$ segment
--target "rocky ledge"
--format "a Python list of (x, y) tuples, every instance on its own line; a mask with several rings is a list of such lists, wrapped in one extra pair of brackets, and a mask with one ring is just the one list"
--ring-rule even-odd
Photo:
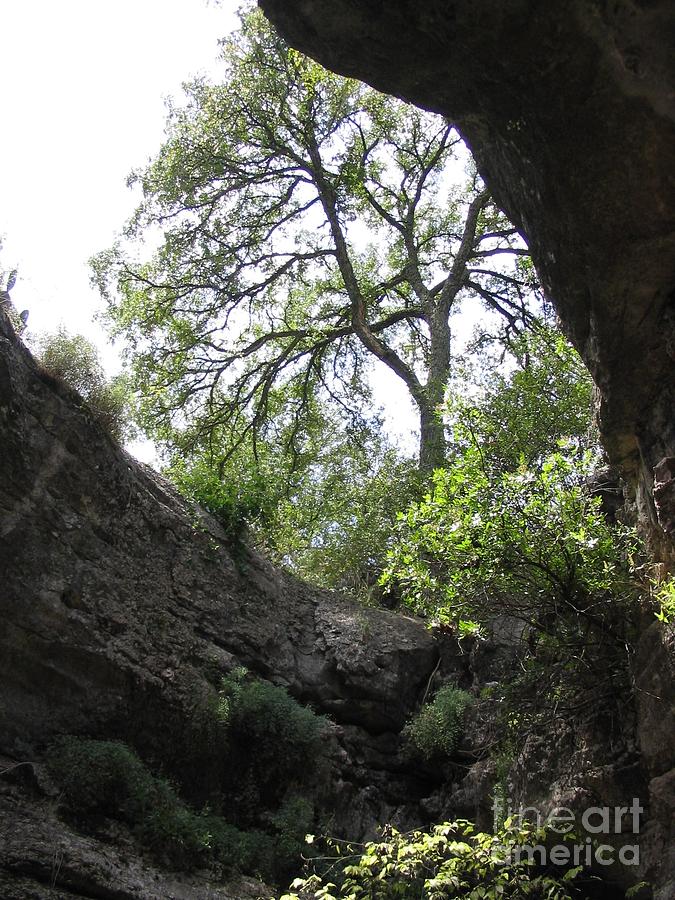
[[(5, 768), (38, 760), (53, 736), (67, 734), (127, 740), (144, 756), (160, 759), (168, 775), (177, 775), (200, 736), (199, 710), (214, 697), (222, 677), (239, 665), (285, 689), (302, 703), (330, 716), (327, 754), (331, 761), (330, 792), (323, 798), (337, 827), (358, 838), (383, 820), (417, 821), (418, 802), (439, 777), (417, 775), (401, 758), (399, 733), (423, 694), (443, 652), (443, 668), (466, 669), (466, 659), (455, 642), (438, 642), (420, 621), (390, 612), (366, 608), (334, 594), (319, 591), (278, 570), (248, 546), (233, 548), (218, 523), (199, 507), (188, 504), (161, 476), (130, 458), (102, 430), (78, 395), (40, 369), (0, 311), (0, 621), (0, 752), (7, 757)], [(0, 867), (21, 875), (17, 846), (34, 860), (27, 869), (48, 884), (55, 823), (37, 807), (25, 815), (12, 792), (3, 796)], [(70, 851), (84, 854), (77, 865), (63, 856), (57, 881), (80, 864), (86, 868), (101, 860), (89, 839), (73, 840)], [(151, 897), (146, 888), (133, 889), (135, 874), (121, 893), (91, 892), (84, 896)], [(27, 841), (31, 818), (41, 823), (30, 852)], [(191, 783), (197, 797), (208, 792), (196, 772)], [(194, 896), (166, 890), (163, 896)], [(58, 896), (39, 892), (25, 896)]]

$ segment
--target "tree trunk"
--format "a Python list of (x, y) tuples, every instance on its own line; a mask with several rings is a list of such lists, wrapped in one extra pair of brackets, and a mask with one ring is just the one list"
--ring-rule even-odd
[(419, 466), (421, 473), (430, 477), (434, 469), (443, 467), (446, 460), (446, 446), (444, 426), (442, 418), (437, 406), (429, 406), (420, 410), (420, 443)]
[(442, 405), (444, 401), (450, 373), (451, 343), (451, 334), (448, 318), (448, 310), (435, 304), (427, 318), (430, 334), (429, 371), (427, 382), (424, 388), (425, 400), (424, 404), (418, 404), (420, 412), (420, 472), (430, 475), (434, 469), (442, 467), (446, 460), (446, 443), (442, 412)]

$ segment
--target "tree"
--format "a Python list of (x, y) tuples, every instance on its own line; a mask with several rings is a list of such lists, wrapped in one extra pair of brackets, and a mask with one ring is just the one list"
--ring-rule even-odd
[(359, 427), (344, 427), (332, 410), (314, 403), (294, 458), (282, 451), (286, 440), (283, 421), (275, 417), (270, 427), (275, 431), (256, 443), (255, 454), (251, 439), (240, 445), (236, 453), (227, 458), (222, 450), (232, 442), (229, 434), (212, 434), (212, 447), (187, 458), (178, 450), (164, 472), (186, 496), (200, 503), (216, 516), (234, 541), (246, 533), (275, 561), (309, 582), (367, 599), (380, 595), (379, 580), (395, 528), (399, 511), (421, 496), (420, 477), (414, 462), (388, 443), (377, 420)]
[(609, 521), (587, 485), (601, 458), (591, 428), (590, 380), (571, 347), (548, 331), (520, 340), (521, 364), (471, 401), (462, 399), (453, 403), (453, 459), (444, 469), (435, 471), (429, 493), (401, 516), (384, 578), (416, 612), (463, 632), (489, 628), (505, 616), (522, 638), (519, 645), (521, 669), (510, 685), (516, 694), (523, 685), (527, 699), (518, 696), (521, 713), (532, 700), (535, 711), (547, 710), (543, 700), (547, 693), (559, 714), (602, 699), (623, 696), (637, 612), (638, 588), (630, 568), (640, 549), (634, 532)]
[(540, 323), (509, 342), (509, 368), (498, 360), (482, 357), (480, 363), (451, 386), (446, 407), (446, 418), (450, 435), (450, 456), (458, 459), (468, 448), (480, 446), (485, 463), (496, 472), (515, 472), (523, 466), (534, 471), (548, 455), (558, 452), (560, 442), (573, 442), (577, 449), (600, 453), (600, 441), (593, 413), (593, 385), (589, 374), (578, 354), (557, 328)]
[[(282, 401), (293, 424), (287, 435), (292, 453), (315, 395), (331, 401), (353, 422), (363, 415), (369, 401), (368, 368), (374, 359), (385, 365), (408, 390), (420, 417), (420, 468), (427, 473), (445, 460), (444, 428), (439, 412), (451, 369), (451, 316), (468, 297), (497, 312), (506, 330), (515, 331), (532, 316), (526, 304), (532, 285), (530, 270), (516, 264), (528, 254), (514, 227), (500, 214), (474, 172), (465, 192), (450, 189), (450, 174), (457, 161), (461, 142), (448, 122), (333, 74), (289, 48), (256, 11), (243, 18), (242, 30), (224, 43), (225, 82), (217, 87), (198, 80), (187, 88), (187, 105), (171, 109), (167, 140), (153, 164), (130, 180), (142, 186), (144, 198), (126, 232), (130, 246), (118, 246), (94, 260), (95, 277), (108, 300), (112, 321), (132, 343), (137, 384), (145, 395), (145, 422), (158, 437), (194, 446), (225, 423), (236, 445), (264, 434), (272, 412)], [(161, 235), (158, 248), (149, 260), (135, 261), (130, 247), (148, 233)]]
[(413, 460), (403, 457), (379, 435), (373, 434), (362, 444), (357, 440), (338, 438), (328, 445), (295, 483), (293, 493), (278, 504), (268, 544), (273, 543), (273, 556), (303, 578), (320, 586), (336, 589), (370, 602), (382, 599), (382, 589), (378, 584), (395, 531), (399, 512), (421, 496), (420, 478)]
[(572, 604), (577, 610), (585, 606), (582, 596), (593, 594), (596, 574), (605, 589), (623, 577), (621, 550), (611, 526), (603, 520), (597, 501), (585, 489), (585, 480), (599, 461), (599, 444), (592, 428), (592, 383), (575, 350), (552, 328), (541, 328), (520, 337), (512, 348), (518, 363), (509, 374), (487, 370), (486, 382), (472, 398), (466, 382), (448, 400), (453, 460), (435, 474), (431, 491), (402, 517), (390, 571), (404, 586), (404, 595), (418, 610), (455, 620), (474, 619), (484, 625), (495, 615), (510, 611), (531, 627), (546, 628), (545, 615), (537, 625), (538, 613), (548, 604), (554, 605), (556, 616)]

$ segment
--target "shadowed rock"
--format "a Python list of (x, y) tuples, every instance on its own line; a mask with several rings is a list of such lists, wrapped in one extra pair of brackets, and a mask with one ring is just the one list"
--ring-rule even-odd
[[(279, 571), (245, 545), (235, 553), (218, 523), (197, 506), (188, 504), (161, 476), (133, 460), (112, 441), (75, 391), (42, 371), (15, 334), (7, 316), (0, 311), (0, 685), (0, 753), (15, 761), (36, 760), (54, 735), (71, 734), (130, 741), (144, 757), (160, 761), (163, 771), (181, 782), (188, 798), (200, 809), (214, 787), (209, 766), (219, 748), (201, 749), (204, 708), (214, 701), (221, 677), (240, 665), (286, 689), (299, 700), (332, 717), (325, 741), (330, 785), (318, 802), (341, 825), (360, 835), (390, 817), (416, 822), (417, 804), (435, 778), (421, 777), (401, 758), (399, 732), (417, 703), (438, 663), (441, 645), (418, 620), (364, 607), (337, 595), (315, 589)], [(10, 897), (8, 884), (22, 874), (49, 883), (50, 837), (58, 826), (53, 818), (44, 819), (4, 789), (0, 776), (0, 894)], [(64, 828), (63, 884), (88, 884), (86, 896), (148, 897), (161, 895), (148, 869), (118, 870), (121, 860)], [(462, 666), (457, 645), (445, 641), (447, 664)], [(205, 896), (188, 882), (170, 896)], [(110, 887), (118, 876), (122, 886), (116, 894)]]

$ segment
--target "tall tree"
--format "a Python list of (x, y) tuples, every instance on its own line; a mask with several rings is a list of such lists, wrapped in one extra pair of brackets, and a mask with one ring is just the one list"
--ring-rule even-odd
[[(223, 57), (228, 77), (221, 86), (195, 81), (187, 90), (187, 105), (171, 109), (167, 140), (153, 164), (130, 180), (142, 186), (144, 198), (127, 229), (127, 244), (99, 256), (93, 266), (115, 323), (133, 344), (137, 382), (146, 397), (147, 422), (159, 437), (199, 442), (224, 423), (239, 442), (263, 432), (281, 400), (294, 427), (287, 430), (291, 450), (302, 433), (304, 417), (317, 393), (337, 404), (347, 416), (358, 417), (367, 408), (369, 363), (378, 359), (406, 386), (420, 417), (420, 469), (430, 471), (444, 462), (444, 430), (439, 411), (451, 370), (451, 315), (465, 298), (476, 299), (499, 314), (506, 330), (517, 330), (528, 317), (527, 298), (531, 284), (527, 268), (503, 264), (528, 255), (513, 226), (499, 212), (474, 173), (465, 192), (452, 189), (450, 173), (457, 164), (460, 140), (448, 122), (330, 73), (286, 46), (258, 12), (244, 17), (241, 31), (224, 43)], [(157, 251), (143, 262), (133, 258), (132, 248), (147, 233), (160, 237)]]

